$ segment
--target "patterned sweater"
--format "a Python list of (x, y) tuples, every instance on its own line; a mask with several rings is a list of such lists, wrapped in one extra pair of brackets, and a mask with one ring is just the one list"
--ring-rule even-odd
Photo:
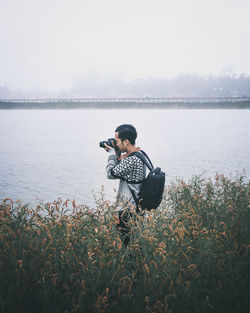
[(136, 207), (136, 203), (134, 199), (130, 189), (132, 189), (137, 199), (138, 198), (138, 194), (141, 188), (142, 184), (146, 177), (146, 166), (140, 158), (135, 155), (128, 156), (124, 158), (120, 161), (118, 161), (118, 157), (112, 148), (111, 154), (108, 158), (108, 163), (106, 167), (107, 178), (112, 179), (120, 179), (119, 189), (118, 190), (117, 199), (116, 203), (118, 211), (122, 211), (129, 203)]

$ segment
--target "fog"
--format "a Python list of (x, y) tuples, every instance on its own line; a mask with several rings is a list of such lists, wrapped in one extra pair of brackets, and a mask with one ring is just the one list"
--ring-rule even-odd
[(250, 0), (188, 0), (126, 0), (84, 0), (35, 0), (0, 0), (0, 97), (13, 97), (17, 96), (30, 97), (66, 97), (132, 96), (211, 95), (216, 94), (221, 95), (244, 94), (250, 92), (245, 85), (250, 74), (250, 21)]
[(7, 87), (0, 86), (0, 99), (13, 98), (72, 98), (129, 97), (229, 97), (250, 96), (250, 76), (242, 75), (236, 76), (218, 76), (181, 75), (170, 79), (164, 78), (146, 78), (136, 79), (132, 81), (125, 81), (118, 77), (108, 78), (97, 76), (92, 76), (88, 78), (84, 77), (73, 82), (72, 86), (69, 90), (53, 91), (44, 90), (20, 91), (11, 90)]

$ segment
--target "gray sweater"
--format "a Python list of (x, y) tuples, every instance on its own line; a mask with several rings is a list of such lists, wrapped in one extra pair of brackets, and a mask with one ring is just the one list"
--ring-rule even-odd
[(108, 158), (108, 163), (106, 167), (107, 177), (109, 179), (120, 179), (119, 187), (118, 191), (116, 204), (118, 211), (122, 211), (126, 206), (131, 205), (136, 207), (136, 203), (131, 192), (130, 188), (132, 189), (137, 199), (142, 186), (142, 184), (146, 177), (146, 166), (140, 158), (135, 155), (132, 155), (124, 158), (120, 161), (118, 161), (118, 154), (117, 156), (112, 148), (111, 154)]

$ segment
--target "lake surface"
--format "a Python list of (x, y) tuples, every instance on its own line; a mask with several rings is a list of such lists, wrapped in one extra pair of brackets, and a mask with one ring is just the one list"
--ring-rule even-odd
[(63, 201), (75, 199), (77, 204), (95, 205), (93, 193), (98, 197), (102, 185), (104, 186), (105, 198), (113, 200), (115, 196), (114, 188), (117, 189), (119, 180), (107, 180), (105, 170), (108, 154), (105, 150), (99, 147), (99, 142), (114, 136), (114, 131), (117, 126), (124, 123), (131, 123), (137, 128), (138, 134), (137, 145), (147, 152), (154, 164), (161, 167), (167, 173), (166, 180), (167, 185), (179, 178), (189, 179), (196, 174), (202, 174), (207, 177), (215, 176), (216, 172), (234, 177), (245, 169), (248, 180), (250, 175), (250, 110), (22, 110), (0, 110), (0, 199), (8, 198), (19, 199), (23, 202), (36, 203), (38, 198), (46, 202), (55, 200), (60, 196)]

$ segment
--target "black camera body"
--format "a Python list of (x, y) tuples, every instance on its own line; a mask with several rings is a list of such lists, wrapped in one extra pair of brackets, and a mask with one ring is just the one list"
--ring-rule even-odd
[(116, 142), (115, 138), (110, 138), (106, 141), (101, 141), (99, 144), (100, 147), (105, 148), (106, 148), (104, 144), (105, 144), (111, 147), (116, 147)]

